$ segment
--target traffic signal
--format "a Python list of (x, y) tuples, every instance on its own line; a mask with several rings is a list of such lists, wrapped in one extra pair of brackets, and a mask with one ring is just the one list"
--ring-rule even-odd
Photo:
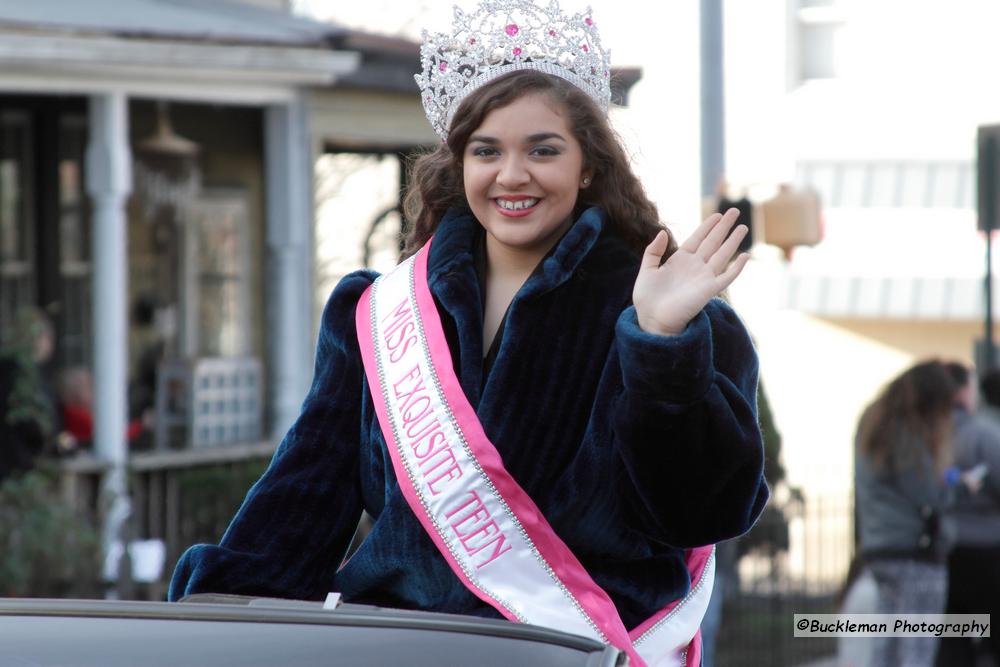
[(802, 245), (811, 246), (818, 244), (823, 239), (822, 214), (818, 193), (810, 189), (796, 189), (788, 184), (780, 184), (777, 194), (762, 203), (760, 208), (763, 219), (763, 242), (781, 248), (785, 255), (786, 259), (790, 259), (794, 248)]
[(997, 218), (998, 208), (998, 154), (998, 144), (1000, 144), (1000, 126), (979, 126), (977, 141), (977, 155), (978, 229), (988, 232), (998, 228), (1000, 222)]
[(717, 205), (717, 213), (724, 213), (731, 208), (737, 208), (740, 214), (737, 223), (747, 225), (749, 233), (743, 238), (738, 249), (739, 253), (749, 251), (753, 243), (753, 207), (751, 202), (745, 196), (737, 200), (731, 200), (723, 194), (719, 199)]

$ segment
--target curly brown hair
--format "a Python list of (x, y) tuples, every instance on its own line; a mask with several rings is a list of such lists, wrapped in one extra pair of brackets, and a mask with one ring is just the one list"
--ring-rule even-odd
[(885, 469), (891, 462), (904, 467), (916, 461), (920, 454), (918, 448), (925, 447), (937, 470), (942, 472), (949, 462), (950, 454), (953, 403), (956, 391), (956, 385), (945, 363), (939, 360), (928, 360), (916, 364), (891, 381), (863, 414), (859, 422), (857, 441), (858, 452), (866, 457), (879, 469)]
[[(600, 206), (607, 214), (609, 224), (639, 255), (663, 227), (656, 208), (649, 199), (641, 183), (632, 171), (629, 159), (605, 115), (583, 91), (561, 78), (526, 69), (501, 77), (469, 95), (455, 113), (448, 139), (432, 152), (419, 156), (412, 162), (410, 184), (404, 200), (404, 214), (408, 224), (404, 240), (403, 259), (414, 254), (432, 235), (448, 208), (469, 208), (463, 185), (463, 158), (468, 139), (491, 111), (508, 105), (525, 95), (545, 94), (567, 114), (569, 123), (584, 155), (584, 168), (592, 172), (592, 186), (580, 191), (573, 214), (575, 219), (587, 207)], [(672, 233), (670, 239), (665, 259), (676, 250), (677, 245)]]

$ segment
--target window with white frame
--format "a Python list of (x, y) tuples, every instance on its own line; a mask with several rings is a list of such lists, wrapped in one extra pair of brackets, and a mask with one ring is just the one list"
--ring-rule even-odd
[(838, 74), (838, 50), (842, 29), (845, 22), (845, 0), (794, 0), (795, 9), (798, 73), (799, 82), (835, 78)]

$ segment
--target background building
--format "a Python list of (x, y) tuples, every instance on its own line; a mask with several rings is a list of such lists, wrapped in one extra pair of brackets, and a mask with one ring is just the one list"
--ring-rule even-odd
[(977, 126), (1000, 120), (1000, 92), (988, 84), (997, 55), (987, 33), (1000, 8), (990, 2), (931, 3), (770, 0), (749, 5), (725, 3), (726, 157), (728, 181), (764, 196), (781, 181), (815, 189), (821, 196), (826, 237), (817, 247), (796, 249), (790, 262), (760, 245), (746, 278), (733, 287), (734, 297), (756, 334), (776, 416), (784, 436), (790, 476), (813, 492), (842, 492), (850, 487), (852, 433), (861, 409), (890, 378), (922, 356), (941, 356), (973, 362), (975, 341), (983, 337), (985, 242), (976, 228), (975, 159)]
[[(0, 333), (7, 334), (22, 307), (41, 307), (54, 321), (57, 339), (52, 375), (80, 366), (94, 376), (93, 441), (91, 453), (67, 462), (67, 470), (90, 476), (87, 484), (69, 483), (67, 495), (83, 495), (84, 504), (103, 509), (106, 541), (119, 534), (131, 514), (137, 537), (172, 532), (167, 559), (172, 563), (181, 540), (176, 471), (220, 460), (267, 459), (297, 413), (311, 379), (314, 342), (314, 209), (313, 166), (318, 155), (332, 151), (407, 152), (431, 140), (434, 133), (413, 121), (419, 107), (416, 92), (400, 85), (417, 67), (406, 50), (400, 59), (398, 42), (295, 16), (282, 3), (188, 2), (181, 0), (129, 0), (125, 2), (44, 0), (33, 3), (5, 3), (0, 11)], [(124, 437), (126, 422), (147, 409), (154, 412), (153, 452), (129, 452)], [(137, 405), (139, 361), (149, 349), (156, 349), (150, 385)]]

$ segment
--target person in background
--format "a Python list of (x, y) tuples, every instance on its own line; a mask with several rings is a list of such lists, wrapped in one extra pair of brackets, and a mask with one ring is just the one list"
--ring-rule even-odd
[[(65, 435), (72, 438), (72, 448), (88, 447), (92, 444), (94, 427), (93, 412), (93, 380), (88, 368), (77, 366), (66, 369), (60, 373), (58, 388), (60, 413)], [(139, 418), (130, 420), (127, 426), (126, 437), (130, 444), (135, 443), (140, 436), (151, 427), (152, 409), (147, 409)]]
[[(859, 553), (864, 571), (873, 577), (878, 589), (878, 613), (891, 614), (943, 613), (947, 590), (946, 547), (938, 529), (948, 494), (943, 474), (950, 461), (955, 385), (945, 364), (935, 359), (917, 363), (894, 379), (862, 414), (857, 431), (855, 458), (856, 515), (858, 523)], [(938, 640), (933, 637), (886, 637), (875, 640), (871, 664), (877, 667), (933, 666)]]
[(51, 391), (44, 374), (44, 366), (53, 355), (55, 341), (54, 328), (48, 316), (39, 308), (27, 308), (18, 312), (10, 334), (0, 348), (0, 479), (29, 470), (34, 466), (36, 460), (54, 444), (58, 425)]
[[(948, 557), (948, 591), (946, 612), (950, 614), (991, 614), (991, 619), (1000, 619), (1000, 422), (994, 416), (1000, 406), (1000, 369), (989, 369), (980, 380), (981, 394), (986, 402), (985, 410), (978, 414), (975, 376), (968, 367), (959, 363), (948, 363), (948, 368), (957, 387), (954, 415), (954, 464), (955, 500), (947, 516), (955, 544)], [(937, 663), (938, 667), (957, 665), (979, 665), (977, 653), (990, 655), (993, 665), (1000, 665), (1000, 633), (994, 632), (980, 643), (966, 637), (942, 637)]]
[(1000, 423), (1000, 366), (986, 370), (979, 379), (979, 395), (981, 399), (978, 405), (979, 412), (995, 423)]
[[(864, 568), (862, 559), (855, 557), (850, 564), (844, 585), (838, 597), (836, 607), (837, 613), (847, 615), (879, 613), (878, 585), (870, 569)], [(837, 667), (871, 667), (877, 639), (845, 633), (837, 638)]]
[(129, 415), (131, 419), (139, 418), (148, 410), (154, 408), (158, 366), (165, 353), (165, 342), (163, 336), (156, 326), (156, 305), (153, 297), (142, 295), (135, 299), (132, 308), (131, 316), (132, 321), (128, 336), (129, 385), (128, 389)]

